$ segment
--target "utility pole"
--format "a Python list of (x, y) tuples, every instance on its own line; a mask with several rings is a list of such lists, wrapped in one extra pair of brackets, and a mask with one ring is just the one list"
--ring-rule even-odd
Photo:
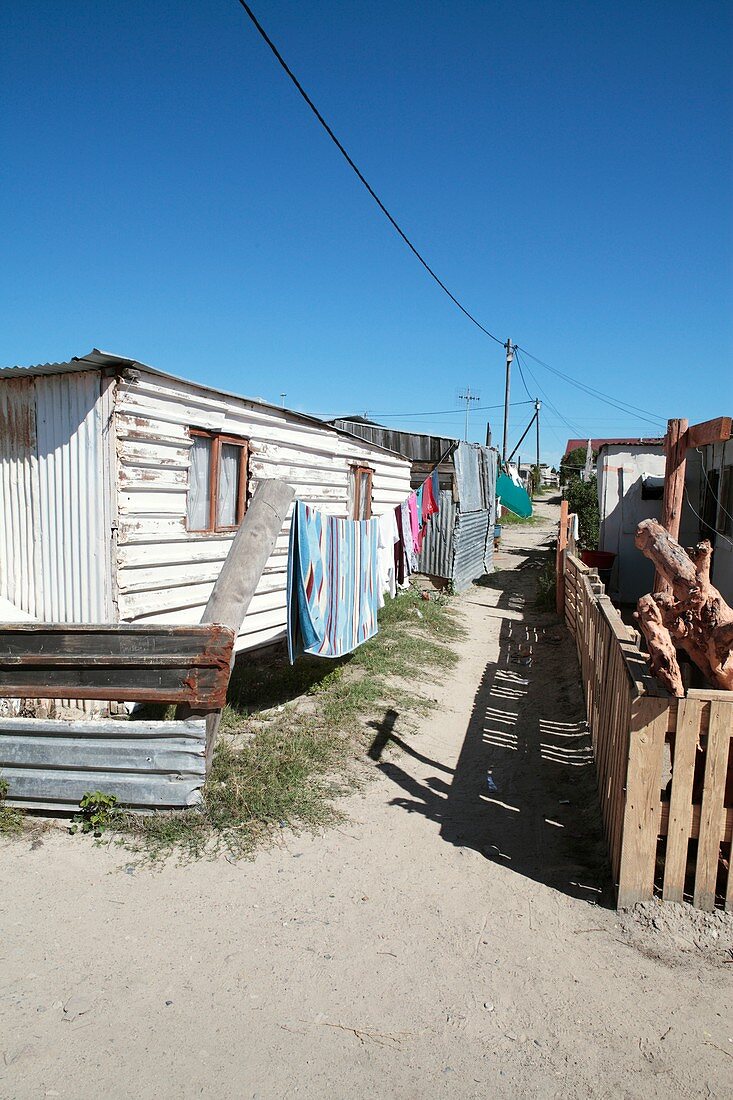
[(538, 479), (540, 475), (540, 416), (541, 402), (536, 397), (535, 402), (536, 428), (536, 460)]
[(505, 345), (506, 352), (506, 375), (505, 392), (504, 415), (503, 443), (502, 450), (502, 460), (506, 463), (507, 453), (508, 429), (508, 424), (510, 393), (510, 379), (511, 365), (514, 355), (514, 348), (509, 337)]
[(467, 442), (468, 437), (469, 417), (470, 404), (472, 401), (476, 402), (480, 399), (478, 395), (471, 394), (470, 387), (467, 387), (465, 393), (459, 394), (459, 400), (466, 402), (465, 429), (464, 438)]

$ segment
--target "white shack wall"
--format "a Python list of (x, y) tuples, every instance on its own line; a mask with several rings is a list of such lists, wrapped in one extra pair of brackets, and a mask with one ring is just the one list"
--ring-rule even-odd
[(646, 446), (643, 450), (606, 446), (601, 451), (597, 464), (599, 506), (601, 519), (599, 549), (617, 554), (611, 577), (610, 593), (621, 602), (634, 602), (644, 594), (652, 590), (655, 568), (633, 544), (638, 523), (647, 518), (660, 519), (662, 514), (662, 500), (642, 499), (642, 475), (664, 477), (665, 459), (663, 446)]
[[(249, 495), (261, 478), (280, 478), (293, 486), (298, 497), (331, 514), (346, 515), (350, 466), (364, 462), (373, 468), (373, 512), (376, 516), (405, 499), (410, 490), (410, 463), (359, 440), (351, 440), (328, 428), (300, 422), (290, 413), (135, 369), (118, 380), (115, 414), (119, 524), (116, 553), (116, 581), (119, 616), (122, 621), (159, 622), (198, 622), (234, 534), (189, 533), (186, 529), (190, 428), (195, 427), (250, 439)], [(286, 626), (286, 597), (289, 518), (265, 568), (238, 641), (237, 649), (253, 648), (284, 637)]]

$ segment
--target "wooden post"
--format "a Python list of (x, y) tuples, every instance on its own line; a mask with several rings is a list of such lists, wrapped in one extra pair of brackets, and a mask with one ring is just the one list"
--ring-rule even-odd
[(565, 588), (564, 565), (564, 554), (568, 540), (568, 500), (562, 499), (560, 509), (560, 516), (556, 557), (556, 610), (558, 615), (563, 618), (565, 614)]
[[(233, 630), (236, 639), (255, 591), (282, 527), (295, 494), (291, 486), (281, 481), (269, 479), (259, 483), (216, 581), (202, 616), (202, 622), (217, 622)], [(206, 769), (210, 769), (221, 711), (207, 713)], [(189, 717), (191, 712), (179, 707), (175, 716), (179, 718)]]
[[(665, 442), (665, 472), (662, 525), (674, 539), (678, 540), (685, 482), (688, 419), (669, 419)], [(670, 592), (671, 587), (665, 578), (657, 571), (654, 583), (654, 592)]]
[(507, 462), (508, 430), (509, 409), (510, 393), (510, 383), (511, 365), (514, 354), (514, 348), (509, 337), (505, 345), (506, 353), (506, 368), (505, 391), (504, 414), (502, 457), (503, 462)]

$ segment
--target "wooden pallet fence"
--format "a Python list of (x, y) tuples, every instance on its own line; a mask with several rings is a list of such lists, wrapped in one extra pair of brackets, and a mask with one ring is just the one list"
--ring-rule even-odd
[(690, 690), (684, 700), (672, 699), (651, 676), (635, 630), (624, 623), (593, 571), (565, 548), (562, 557), (565, 622), (576, 643), (595, 760), (603, 825), (620, 908), (654, 897), (655, 880), (664, 900), (691, 900), (696, 907), (710, 911), (718, 905), (733, 911), (733, 875), (729, 871), (733, 818), (733, 775), (731, 761), (731, 735), (733, 731), (733, 694), (714, 690)]

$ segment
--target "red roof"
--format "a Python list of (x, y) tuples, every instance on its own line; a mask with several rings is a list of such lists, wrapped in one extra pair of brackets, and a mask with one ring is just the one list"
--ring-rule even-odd
[[(628, 445), (632, 446), (647, 445), (657, 446), (662, 445), (664, 439), (656, 437), (636, 438), (622, 437), (624, 438), (601, 438), (591, 439), (591, 446), (594, 451), (598, 451), (604, 445)], [(586, 448), (589, 440), (588, 439), (569, 439), (567, 442), (564, 457), (577, 448)]]

